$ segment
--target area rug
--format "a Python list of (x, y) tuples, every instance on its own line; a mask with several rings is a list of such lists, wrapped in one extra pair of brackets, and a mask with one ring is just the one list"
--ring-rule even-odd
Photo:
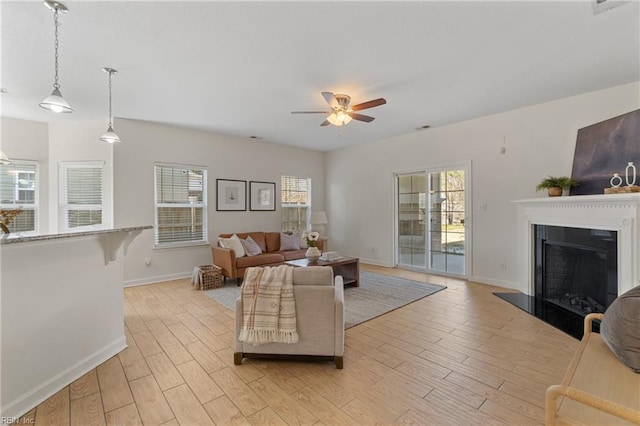
[[(360, 272), (360, 287), (345, 287), (345, 328), (349, 328), (428, 296), (446, 288), (439, 285), (424, 283), (397, 277), (384, 275), (368, 272)], [(224, 306), (235, 311), (235, 300), (240, 296), (240, 287), (232, 280), (228, 280), (223, 287), (205, 291), (205, 294)]]

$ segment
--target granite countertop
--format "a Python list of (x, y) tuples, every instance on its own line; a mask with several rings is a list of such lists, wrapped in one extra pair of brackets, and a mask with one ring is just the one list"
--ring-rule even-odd
[(107, 228), (87, 230), (82, 231), (56, 234), (32, 235), (25, 236), (20, 233), (10, 234), (3, 234), (0, 240), (0, 245), (37, 241), (41, 241), (59, 239), (79, 237), (120, 232), (127, 232), (140, 231), (153, 228), (153, 226), (147, 225), (145, 226), (141, 226), (117, 228)]

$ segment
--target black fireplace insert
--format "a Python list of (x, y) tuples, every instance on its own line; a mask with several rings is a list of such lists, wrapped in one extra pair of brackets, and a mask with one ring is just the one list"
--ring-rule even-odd
[(617, 296), (618, 279), (617, 266), (617, 231), (563, 227), (544, 225), (534, 225), (535, 244), (533, 261), (535, 266), (534, 295), (530, 296), (519, 293), (494, 293), (498, 296), (573, 336), (579, 340), (582, 336), (582, 326), (584, 317), (591, 312), (604, 312)]

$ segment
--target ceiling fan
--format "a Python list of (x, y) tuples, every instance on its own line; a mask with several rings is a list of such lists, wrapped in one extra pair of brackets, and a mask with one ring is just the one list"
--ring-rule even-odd
[(337, 126), (342, 126), (347, 124), (353, 119), (367, 123), (373, 121), (374, 117), (356, 113), (358, 111), (375, 107), (386, 104), (386, 100), (382, 98), (372, 100), (355, 105), (349, 106), (351, 100), (350, 96), (343, 94), (334, 94), (330, 92), (321, 92), (322, 96), (331, 107), (332, 111), (292, 111), (292, 114), (306, 114), (321, 113), (330, 115), (321, 123), (321, 126), (327, 126), (330, 124)]

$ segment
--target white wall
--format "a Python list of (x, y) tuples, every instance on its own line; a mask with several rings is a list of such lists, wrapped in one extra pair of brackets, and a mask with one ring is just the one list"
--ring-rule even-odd
[[(279, 205), (275, 212), (251, 211), (237, 212), (216, 212), (216, 178), (241, 180), (254, 181), (275, 182), (279, 196), (281, 175), (288, 175), (312, 178), (312, 210), (324, 210), (324, 153), (272, 144), (261, 141), (229, 137), (210, 133), (147, 122), (116, 118), (115, 127), (123, 142), (114, 147), (115, 227), (154, 225), (153, 162), (163, 162), (206, 166), (208, 173), (208, 225), (209, 241), (214, 244), (219, 233), (261, 230), (276, 231), (280, 229), (281, 213)], [(210, 246), (164, 249), (153, 249), (153, 229), (142, 233), (131, 245), (125, 258), (125, 286), (178, 278), (190, 275), (195, 266), (212, 263)], [(144, 264), (146, 259), (152, 262), (148, 265)]]
[(38, 161), (39, 167), (39, 201), (40, 207), (39, 234), (58, 233), (58, 163), (62, 161), (104, 161), (105, 165), (103, 176), (104, 188), (103, 220), (106, 226), (113, 226), (113, 187), (112, 183), (113, 157), (113, 146), (100, 142), (99, 137), (104, 133), (105, 121), (79, 121), (68, 118), (50, 123), (45, 123), (2, 117), (1, 121), (2, 149), (11, 159)]
[(0, 121), (1, 129), (1, 136), (0, 147), (10, 159), (37, 161), (39, 169), (38, 192), (39, 200), (38, 221), (38, 231), (44, 234), (49, 233), (49, 188), (48, 184), (49, 168), (48, 159), (49, 155), (48, 136), (48, 125), (43, 123), (3, 117)]
[(49, 193), (49, 228), (52, 233), (58, 232), (58, 163), (66, 161), (104, 161), (103, 178), (103, 223), (105, 227), (113, 227), (113, 146), (99, 140), (105, 129), (105, 121), (62, 121), (49, 124), (49, 173), (48, 177)]
[[(640, 82), (621, 86), (446, 126), (424, 130), (398, 137), (334, 151), (327, 154), (326, 186), (330, 244), (333, 249), (369, 262), (392, 266), (394, 257), (393, 196), (393, 173), (472, 161), (472, 209), (469, 213), (472, 227), (472, 265), (470, 279), (517, 289), (516, 229), (517, 209), (511, 200), (547, 196), (541, 192), (536, 194), (535, 187), (540, 180), (548, 175), (571, 175), (577, 130), (584, 127), (640, 108)], [(506, 154), (500, 154), (500, 147), (506, 148)], [(501, 268), (501, 263), (506, 263), (506, 271)], [(487, 211), (479, 211), (484, 204)]]

